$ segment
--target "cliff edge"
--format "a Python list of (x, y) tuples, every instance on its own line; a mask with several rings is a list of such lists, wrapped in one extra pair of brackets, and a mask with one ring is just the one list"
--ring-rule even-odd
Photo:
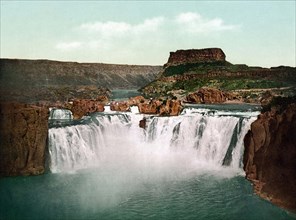
[(165, 65), (165, 67), (168, 66), (181, 64), (186, 63), (210, 62), (225, 61), (226, 56), (222, 50), (223, 49), (217, 48), (207, 48), (205, 49), (196, 49), (182, 50), (178, 50), (175, 52), (170, 52), (170, 55), (168, 61)]
[(48, 108), (18, 103), (0, 103), (0, 176), (30, 175), (38, 175), (44, 172), (45, 167), (45, 155), (48, 127)]
[(260, 114), (255, 122), (252, 123), (251, 128), (245, 137), (244, 142), (245, 147), (244, 158), (244, 169), (246, 173), (246, 178), (250, 180), (254, 185), (254, 191), (261, 197), (277, 205), (292, 211), (296, 212), (296, 129), (296, 103), (291, 103), (284, 108), (276, 107), (272, 107), (270, 111)]

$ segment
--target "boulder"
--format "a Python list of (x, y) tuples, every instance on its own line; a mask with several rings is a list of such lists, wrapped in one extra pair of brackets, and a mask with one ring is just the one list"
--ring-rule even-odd
[(272, 107), (271, 110), (261, 114), (256, 121), (252, 123), (251, 128), (244, 139), (244, 144), (245, 148), (243, 161), (246, 174), (246, 178), (252, 181), (254, 185), (254, 189), (257, 194), (263, 198), (268, 200), (275, 204), (293, 211), (296, 212), (296, 134), (296, 103), (291, 103), (284, 110), (277, 107)]
[(147, 100), (142, 96), (137, 96), (129, 98), (128, 103), (130, 106), (137, 105), (141, 103), (148, 102), (148, 100)]
[(146, 118), (143, 118), (143, 119), (139, 121), (139, 127), (145, 129), (146, 129)]
[(179, 115), (182, 110), (182, 108), (181, 101), (179, 100), (170, 99), (166, 100), (151, 100), (150, 102), (146, 103), (142, 103), (138, 104), (139, 112), (143, 114), (157, 114), (161, 116), (175, 116)]
[(109, 101), (109, 100), (108, 96), (104, 95), (101, 95), (97, 97), (96, 100), (97, 101), (103, 104), (107, 104)]
[(75, 119), (79, 119), (86, 115), (90, 113), (97, 112), (103, 112), (104, 110), (104, 104), (103, 104), (100, 102), (95, 100), (83, 99), (75, 99), (73, 102), (73, 104), (71, 110), (73, 114), (73, 118)]
[(232, 100), (234, 97), (232, 94), (224, 92), (218, 89), (212, 88), (208, 88), (205, 87), (201, 88), (197, 91), (193, 93), (188, 94), (185, 99), (186, 102), (200, 104), (200, 103), (205, 104), (223, 103), (224, 102), (228, 100)]
[(45, 157), (46, 143), (48, 131), (48, 119), (49, 113), (48, 108), (25, 104), (17, 103), (1, 103), (0, 106), (0, 176), (31, 175), (38, 175), (43, 173), (45, 169)]
[(142, 103), (138, 104), (139, 112), (143, 114), (157, 114), (159, 113), (159, 109), (163, 102), (159, 100), (151, 100), (147, 103)]
[(110, 107), (111, 111), (115, 111), (126, 112), (130, 111), (130, 106), (127, 102), (121, 101), (123, 102), (112, 102), (110, 105)]

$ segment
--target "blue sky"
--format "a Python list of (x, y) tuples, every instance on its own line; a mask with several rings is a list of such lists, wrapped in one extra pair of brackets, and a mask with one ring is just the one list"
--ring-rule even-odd
[(251, 66), (262, 66), (266, 67), (282, 65), (295, 66), (296, 59), (295, 30), (296, 1), (141, 1), (12, 1), (1, 0), (1, 58), (46, 59), (66, 61), (113, 63), (162, 65), (167, 61), (170, 51), (181, 49), (220, 47), (226, 54), (226, 59), (234, 64), (244, 63)]

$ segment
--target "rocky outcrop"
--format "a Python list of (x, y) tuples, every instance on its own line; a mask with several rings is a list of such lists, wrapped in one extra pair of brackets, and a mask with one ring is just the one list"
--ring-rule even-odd
[(147, 100), (142, 96), (137, 96), (129, 98), (128, 103), (130, 106), (137, 105), (141, 103), (147, 102)]
[(268, 200), (277, 205), (291, 210), (296, 211), (296, 128), (296, 104), (294, 103), (289, 105), (285, 109), (281, 109), (278, 107), (272, 107), (271, 110), (259, 115), (257, 120), (251, 124), (251, 129), (245, 137), (244, 141), (245, 149), (243, 163), (244, 161), (244, 169), (246, 173), (246, 177), (253, 182), (255, 192), (263, 198)]
[(123, 102), (112, 102), (110, 105), (110, 110), (113, 111), (127, 112), (130, 111), (130, 106), (127, 102), (121, 101)]
[(29, 175), (37, 175), (43, 173), (45, 169), (45, 156), (48, 127), (48, 119), (49, 113), (47, 108), (17, 103), (1, 103), (0, 108), (0, 176)]
[(234, 98), (234, 96), (232, 94), (224, 92), (218, 89), (210, 88), (202, 88), (197, 91), (193, 93), (188, 94), (185, 99), (186, 102), (190, 103), (203, 104), (207, 104), (222, 103), (229, 100), (233, 100)]
[(225, 55), (223, 51), (219, 48), (209, 48), (205, 49), (196, 49), (182, 50), (178, 50), (175, 52), (170, 52), (170, 55), (168, 61), (165, 65), (166, 68), (166, 66), (177, 65), (187, 63), (211, 62), (221, 61), (225, 61), (226, 56)]
[(75, 119), (79, 119), (86, 115), (90, 113), (97, 112), (103, 112), (104, 110), (104, 104), (103, 104), (99, 101), (94, 100), (82, 99), (75, 99), (73, 102), (73, 104), (71, 110), (73, 114), (73, 118)]
[(265, 99), (263, 92), (269, 90), (276, 95), (289, 96), (296, 94), (296, 80), (295, 67), (286, 67), (282, 66), (274, 68), (253, 67), (242, 64), (232, 64), (226, 61), (224, 52), (218, 48), (209, 48), (207, 49), (179, 50), (175, 52), (171, 52), (169, 58), (162, 71), (156, 79), (141, 89), (142, 94), (147, 97), (170, 97), (176, 91), (183, 91), (177, 98), (183, 98), (182, 96), (189, 92), (197, 90), (203, 87), (208, 87), (220, 89), (237, 93), (246, 102), (255, 102), (259, 104), (261, 101), (268, 102), (268, 97)]
[(143, 114), (157, 114), (161, 116), (175, 116), (179, 115), (183, 108), (180, 100), (170, 99), (166, 99), (168, 100), (151, 100), (148, 102), (138, 104), (139, 112)]

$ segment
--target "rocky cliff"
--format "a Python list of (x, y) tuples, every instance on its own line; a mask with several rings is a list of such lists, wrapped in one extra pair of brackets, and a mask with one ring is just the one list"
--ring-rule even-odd
[(168, 61), (165, 65), (165, 67), (173, 65), (177, 65), (185, 63), (193, 63), (208, 62), (225, 61), (226, 56), (225, 55), (223, 51), (219, 48), (209, 48), (205, 49), (198, 49), (182, 50), (178, 50), (175, 52), (170, 52), (170, 55)]
[(198, 50), (193, 49), (187, 50), (179, 50), (175, 52), (171, 52), (168, 61), (164, 66), (158, 78), (141, 89), (141, 90), (146, 97), (168, 97), (176, 96), (185, 98), (188, 94), (196, 91), (203, 87), (218, 89), (228, 92), (234, 92), (239, 99), (248, 102), (253, 102), (260, 103), (263, 96), (268, 92), (273, 96), (275, 95), (290, 96), (296, 94), (296, 68), (283, 66), (270, 68), (252, 67), (242, 64), (232, 64), (226, 61), (224, 52), (218, 48), (210, 48)]
[(45, 156), (48, 127), (48, 110), (47, 108), (30, 105), (15, 103), (1, 103), (0, 106), (0, 176), (29, 175), (37, 175), (44, 172)]
[(245, 147), (244, 158), (244, 169), (246, 173), (246, 177), (253, 182), (255, 192), (263, 198), (268, 200), (277, 205), (291, 210), (296, 211), (296, 128), (296, 103), (293, 103), (284, 108), (274, 107), (271, 110), (261, 114), (256, 121), (252, 123), (251, 128), (245, 137), (244, 142)]
[(235, 97), (231, 94), (224, 92), (218, 89), (208, 88), (202, 88), (197, 91), (193, 93), (188, 94), (185, 99), (185, 101), (189, 103), (200, 104), (206, 104), (221, 103), (225, 102), (229, 100), (233, 100)]
[[(8, 59), (0, 59), (0, 65), (1, 69), (0, 78), (0, 96), (1, 100), (15, 100), (25, 102), (33, 102), (42, 99), (53, 99), (57, 98), (64, 100), (68, 98), (73, 93), (81, 93), (81, 88), (92, 87), (99, 88), (96, 95), (101, 95), (99, 90), (107, 88), (110, 89), (137, 89), (151, 82), (161, 70), (160, 66), (123, 65), (110, 64), (92, 63), (63, 62), (46, 60), (30, 60)], [(87, 97), (86, 93), (75, 98), (97, 98), (95, 97)], [(91, 91), (86, 92), (90, 93)]]

